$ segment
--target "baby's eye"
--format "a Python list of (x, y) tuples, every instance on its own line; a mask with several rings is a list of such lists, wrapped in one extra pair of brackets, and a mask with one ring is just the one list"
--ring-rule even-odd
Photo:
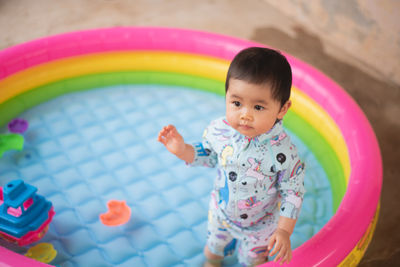
[(254, 108), (259, 111), (264, 110), (264, 107), (263, 107), (259, 105), (255, 105), (255, 107)]
[(242, 104), (238, 101), (233, 101), (232, 104), (237, 107), (240, 107), (241, 105)]

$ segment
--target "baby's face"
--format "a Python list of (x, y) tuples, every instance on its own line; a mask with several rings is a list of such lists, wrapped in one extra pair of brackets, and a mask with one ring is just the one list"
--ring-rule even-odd
[(281, 107), (280, 102), (272, 98), (270, 85), (258, 85), (235, 79), (231, 79), (229, 82), (229, 87), (226, 96), (226, 115), (228, 123), (235, 129), (242, 134), (248, 137), (252, 138), (269, 131), (275, 123), (277, 119), (282, 119), (290, 106), (290, 100)]

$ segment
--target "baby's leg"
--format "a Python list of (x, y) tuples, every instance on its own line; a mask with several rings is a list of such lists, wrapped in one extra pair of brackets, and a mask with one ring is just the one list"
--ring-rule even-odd
[(204, 249), (204, 254), (206, 258), (206, 263), (205, 261), (204, 267), (217, 267), (221, 266), (222, 261), (224, 257), (222, 256), (217, 255), (213, 253), (209, 250), (208, 246), (206, 245)]
[(258, 243), (253, 247), (251, 243), (249, 243), (241, 242), (238, 253), (238, 257), (239, 263), (240, 263), (244, 266), (255, 266), (259, 265), (268, 261), (268, 244), (262, 244)]
[(204, 254), (206, 258), (205, 266), (221, 266), (222, 261), (224, 257), (233, 253), (236, 245), (236, 241), (229, 232), (227, 228), (227, 224), (221, 221), (216, 211), (216, 207), (214, 202), (212, 198), (209, 206), (208, 227), (207, 243), (204, 249)]
[(238, 251), (238, 259), (240, 263), (244, 266), (256, 266), (263, 263), (267, 262), (269, 253), (268, 248), (269, 240), (272, 234), (276, 228), (276, 218), (272, 217), (267, 217), (257, 225), (253, 227), (253, 229), (249, 231), (246, 231), (240, 239), (241, 240)]

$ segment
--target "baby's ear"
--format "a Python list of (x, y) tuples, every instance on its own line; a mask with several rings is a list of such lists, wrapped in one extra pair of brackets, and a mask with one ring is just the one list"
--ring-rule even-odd
[(291, 104), (291, 100), (288, 100), (281, 108), (278, 114), (277, 118), (279, 119), (283, 119), (284, 116), (287, 112), (291, 106), (292, 102)]

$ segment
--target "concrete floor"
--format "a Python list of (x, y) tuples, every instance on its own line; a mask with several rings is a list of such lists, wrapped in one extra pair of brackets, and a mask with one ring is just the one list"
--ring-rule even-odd
[(364, 267), (371, 266), (400, 266), (400, 212), (397, 194), (400, 187), (400, 171), (396, 166), (400, 156), (399, 150), (400, 140), (400, 86), (386, 81), (358, 68), (363, 63), (355, 61), (351, 55), (347, 55), (338, 47), (323, 42), (320, 37), (312, 34), (291, 18), (287, 17), (264, 1), (258, 0), (247, 1), (231, 0), (186, 1), (182, 0), (161, 1), (95, 0), (80, 1), (76, 0), (64, 1), (38, 0), (16, 0), (12, 1), (0, 0), (0, 49), (45, 36), (71, 31), (101, 27), (124, 26), (160, 26), (196, 29), (234, 36), (259, 42), (289, 53), (321, 70), (349, 92), (362, 108), (372, 124), (380, 144), (384, 166), (384, 181), (381, 202), (381, 211), (374, 237), (360, 265)]

